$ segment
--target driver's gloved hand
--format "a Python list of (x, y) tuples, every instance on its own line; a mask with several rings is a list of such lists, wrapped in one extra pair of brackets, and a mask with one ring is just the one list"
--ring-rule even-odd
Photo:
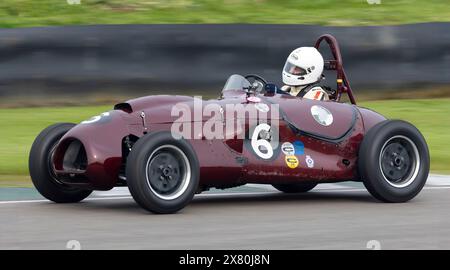
[(269, 83), (265, 85), (264, 89), (266, 93), (278, 93), (279, 89), (275, 84)]

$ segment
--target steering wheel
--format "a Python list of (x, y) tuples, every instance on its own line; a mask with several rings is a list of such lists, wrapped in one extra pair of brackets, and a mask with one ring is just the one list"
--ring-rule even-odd
[(245, 78), (249, 81), (252, 86), (252, 88), (256, 93), (260, 93), (264, 90), (266, 85), (268, 84), (266, 80), (260, 76), (255, 74), (250, 74), (245, 76)]

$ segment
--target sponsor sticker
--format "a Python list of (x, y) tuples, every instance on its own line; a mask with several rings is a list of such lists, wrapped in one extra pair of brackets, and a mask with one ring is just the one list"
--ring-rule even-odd
[(295, 153), (294, 145), (293, 144), (289, 142), (286, 142), (282, 144), (281, 149), (284, 154), (288, 156), (294, 155)]
[(296, 141), (293, 143), (295, 155), (303, 155), (304, 153), (304, 146), (303, 142), (299, 141)]
[(263, 103), (256, 103), (255, 106), (256, 109), (261, 112), (265, 113), (269, 111), (269, 106), (267, 104)]
[(314, 161), (308, 154), (305, 159), (306, 163), (308, 168), (313, 168), (314, 166)]
[(297, 168), (299, 163), (298, 158), (296, 156), (290, 155), (292, 156), (287, 156), (285, 157), (285, 161), (288, 167), (292, 169)]

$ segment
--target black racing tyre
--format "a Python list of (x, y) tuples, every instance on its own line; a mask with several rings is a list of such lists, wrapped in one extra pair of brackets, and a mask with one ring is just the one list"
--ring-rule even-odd
[(425, 140), (421, 133), (414, 126), (407, 122), (398, 120), (386, 120), (376, 125), (369, 130), (362, 141), (359, 151), (358, 170), (364, 184), (368, 191), (377, 199), (384, 202), (398, 203), (408, 201), (415, 197), (422, 189), (427, 179), (430, 166), (430, 162), (429, 151)]
[(136, 202), (145, 209), (154, 213), (163, 214), (174, 213), (185, 207), (192, 199), (198, 188), (199, 182), (199, 163), (195, 152), (191, 145), (185, 139), (174, 139), (169, 131), (161, 131), (147, 134), (140, 138), (134, 145), (127, 159), (126, 170), (126, 176), (129, 189), (131, 194)]
[(75, 124), (69, 123), (60, 123), (49, 126), (40, 133), (35, 140), (32, 145), (29, 157), (29, 169), (31, 178), (34, 185), (41, 195), (50, 200), (57, 203), (73, 203), (81, 201), (90, 195), (93, 191), (80, 189), (68, 186), (58, 181), (53, 171), (51, 164), (51, 157), (55, 147), (63, 135), (76, 125)]
[(283, 192), (286, 193), (302, 193), (307, 192), (313, 189), (317, 184), (316, 182), (300, 182), (302, 183), (284, 184), (273, 184), (272, 186), (278, 190)]

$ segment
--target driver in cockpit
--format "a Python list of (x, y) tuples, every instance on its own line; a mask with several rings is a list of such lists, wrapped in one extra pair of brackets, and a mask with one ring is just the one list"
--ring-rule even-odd
[(315, 47), (300, 47), (291, 52), (287, 59), (282, 73), (283, 83), (285, 84), (281, 89), (291, 95), (316, 100), (329, 100), (329, 94), (320, 83), (323, 78), (324, 60), (320, 52)]

